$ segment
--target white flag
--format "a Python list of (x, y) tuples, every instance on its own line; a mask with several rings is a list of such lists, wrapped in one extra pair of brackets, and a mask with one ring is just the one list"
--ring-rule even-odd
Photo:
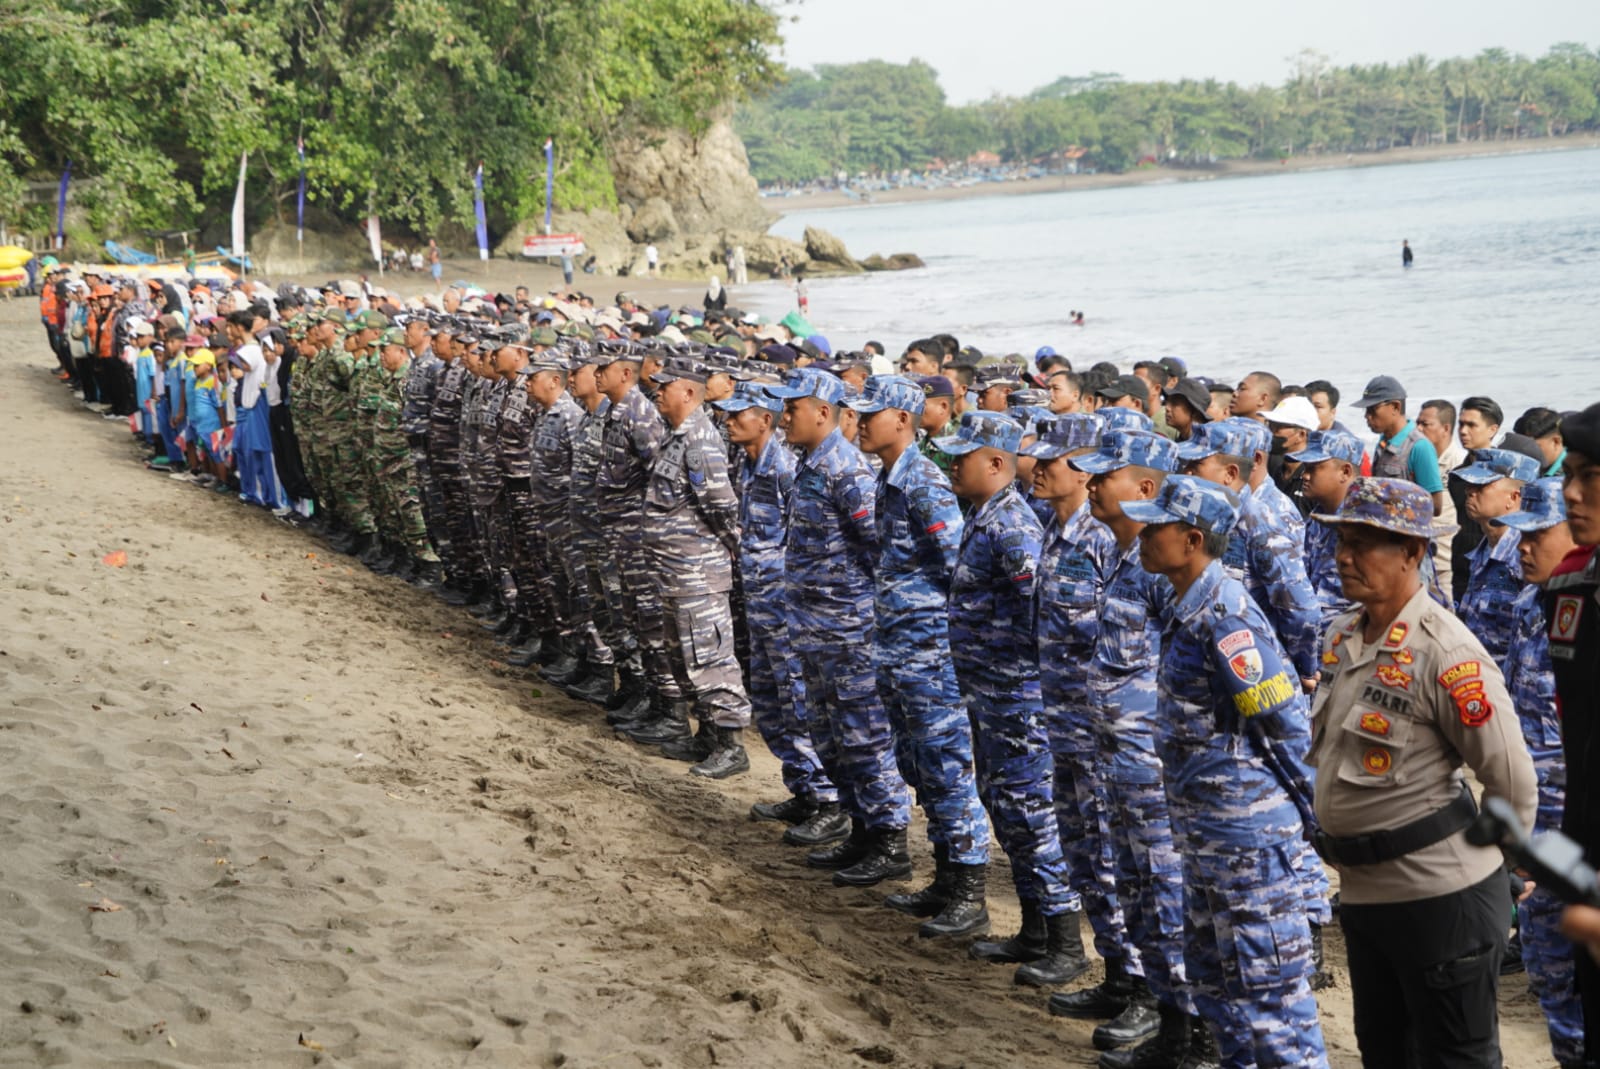
[(368, 216), (367, 229), (371, 253), (381, 269), (383, 260), (379, 217), (375, 214)]
[(245, 213), (244, 205), (247, 159), (247, 153), (241, 153), (238, 184), (232, 214), (232, 251), (234, 256), (240, 258), (241, 266), (245, 255)]

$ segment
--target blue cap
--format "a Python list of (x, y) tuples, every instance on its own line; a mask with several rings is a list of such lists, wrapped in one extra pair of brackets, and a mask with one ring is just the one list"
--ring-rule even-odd
[(785, 385), (765, 385), (766, 391), (773, 396), (784, 400), (813, 397), (831, 405), (838, 405), (850, 395), (851, 391), (843, 380), (827, 372), (808, 367), (795, 370), (788, 378)]
[(1054, 416), (1053, 421), (1042, 427), (1038, 441), (1022, 450), (1022, 454), (1039, 459), (1050, 460), (1078, 450), (1098, 448), (1102, 434), (1099, 421), (1095, 415), (1078, 413)]
[(825, 356), (832, 356), (832, 351), (831, 344), (827, 338), (819, 334), (814, 334), (803, 339), (812, 345)]
[(1256, 452), (1267, 453), (1272, 449), (1273, 435), (1271, 429), (1263, 422), (1257, 419), (1242, 417), (1229, 417), (1218, 422), (1234, 426), (1244, 438), (1250, 451), (1240, 455), (1249, 456)]
[(1492, 520), (1493, 525), (1510, 527), (1524, 533), (1542, 530), (1555, 526), (1567, 519), (1561, 477), (1546, 477), (1530, 482), (1523, 486), (1520, 510)]
[(1256, 438), (1242, 420), (1231, 419), (1197, 424), (1192, 427), (1190, 439), (1178, 445), (1177, 452), (1180, 459), (1186, 462), (1195, 461), (1217, 454), (1247, 458), (1254, 457)]
[(774, 413), (781, 413), (783, 409), (783, 401), (771, 395), (762, 385), (752, 382), (740, 382), (735, 385), (733, 394), (727, 398), (713, 402), (714, 407), (726, 412), (735, 413), (753, 407), (761, 408)]
[(1537, 480), (1541, 474), (1538, 462), (1519, 452), (1502, 449), (1478, 449), (1471, 454), (1472, 463), (1455, 470), (1452, 475), (1474, 485), (1485, 485), (1507, 478), (1527, 483)]
[(1051, 357), (1060, 355), (1052, 346), (1046, 345), (1038, 348), (1034, 355), (1036, 361), (1047, 357)]
[(1457, 525), (1440, 522), (1435, 519), (1432, 495), (1407, 479), (1372, 477), (1361, 477), (1353, 480), (1336, 513), (1313, 512), (1312, 517), (1326, 524), (1352, 524), (1369, 526), (1411, 537), (1431, 540), (1452, 535), (1459, 529)]
[(669, 356), (664, 361), (661, 370), (649, 376), (652, 381), (661, 385), (680, 380), (685, 380), (703, 384), (708, 380), (710, 373), (708, 367), (700, 361), (686, 356)]
[(987, 447), (1015, 454), (1019, 451), (1023, 430), (1021, 425), (1006, 415), (984, 411), (963, 413), (956, 434), (934, 438), (934, 444), (940, 450), (953, 456), (959, 456)]
[(1096, 414), (1101, 422), (1102, 431), (1121, 430), (1150, 432), (1154, 430), (1153, 422), (1149, 416), (1139, 410), (1117, 407), (1106, 407), (1098, 410)]
[(1191, 476), (1173, 475), (1164, 480), (1154, 500), (1124, 501), (1121, 506), (1123, 514), (1129, 520), (1146, 524), (1186, 523), (1203, 531), (1224, 534), (1232, 530), (1239, 518), (1239, 501), (1230, 491), (1210, 481)]
[(1130, 466), (1144, 467), (1167, 472), (1176, 472), (1179, 460), (1178, 448), (1171, 440), (1152, 432), (1120, 430), (1103, 432), (1098, 452), (1071, 458), (1069, 462), (1075, 467), (1090, 474), (1102, 474)]
[(1288, 458), (1297, 462), (1309, 465), (1332, 459), (1347, 461), (1359, 470), (1364, 452), (1364, 446), (1360, 439), (1351, 434), (1336, 430), (1314, 430), (1308, 432), (1306, 448), (1287, 454)]
[(920, 382), (901, 375), (885, 374), (869, 376), (865, 383), (862, 395), (846, 401), (845, 405), (859, 413), (870, 414), (889, 409), (901, 410), (920, 417), (925, 405), (926, 397)]
[(1021, 371), (1016, 365), (1006, 361), (997, 361), (977, 368), (975, 374), (973, 387), (979, 394), (991, 388), (1008, 386), (1016, 389), (1022, 387)]

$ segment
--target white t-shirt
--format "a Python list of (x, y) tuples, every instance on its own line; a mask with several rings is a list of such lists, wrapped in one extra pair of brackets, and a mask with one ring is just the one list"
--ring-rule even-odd
[(247, 365), (244, 377), (239, 382), (240, 390), (238, 403), (240, 408), (247, 409), (254, 408), (261, 395), (265, 383), (266, 373), (266, 362), (260, 346), (252, 342), (239, 347), (237, 354)]

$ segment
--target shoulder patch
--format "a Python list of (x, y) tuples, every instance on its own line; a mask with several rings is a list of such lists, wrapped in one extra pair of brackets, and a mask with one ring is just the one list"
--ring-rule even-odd
[(1487, 700), (1482, 681), (1475, 678), (1458, 684), (1449, 692), (1456, 705), (1460, 721), (1465, 726), (1471, 728), (1480, 727), (1491, 719), (1494, 711), (1492, 704)]
[(1218, 648), (1224, 656), (1231, 657), (1242, 649), (1255, 645), (1255, 638), (1248, 629), (1240, 629), (1223, 636), (1218, 642)]
[(1228, 664), (1235, 676), (1247, 685), (1253, 685), (1262, 679), (1264, 672), (1264, 666), (1260, 651), (1253, 646), (1243, 649), (1229, 658)]
[(1467, 680), (1476, 679), (1481, 676), (1481, 664), (1478, 660), (1461, 661), (1447, 668), (1437, 676), (1438, 682), (1447, 689), (1452, 689), (1462, 682)]

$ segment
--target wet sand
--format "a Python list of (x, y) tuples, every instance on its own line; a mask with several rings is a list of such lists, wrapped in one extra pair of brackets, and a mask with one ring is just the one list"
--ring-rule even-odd
[[(837, 890), (745, 811), (780, 791), (776, 763), (759, 751), (752, 774), (718, 785), (692, 780), (683, 767), (611, 738), (596, 710), (548, 693), (497, 660), (497, 648), (468, 615), (358, 566), (258, 510), (142, 469), (124, 425), (88, 416), (53, 378), (30, 301), (0, 302), (0, 417), (7, 432), (0, 471), (0, 762), (7, 772), (0, 787), (0, 1066), (472, 1066), (1051, 1067), (1093, 1064), (1088, 1025), (1049, 1018), (1044, 993), (1011, 985), (1010, 969), (968, 961), (962, 948), (919, 941), (913, 922), (878, 905), (885, 890)], [(1503, 997), (1508, 1066), (1527, 1069), (1550, 1064), (1536, 1006), (1515, 977)], [(1320, 998), (1335, 1067), (1357, 1066), (1344, 976)], [(1013, 930), (1019, 916), (999, 851), (990, 876), (996, 929)], [(912, 835), (920, 879), (931, 870), (920, 821)]]

